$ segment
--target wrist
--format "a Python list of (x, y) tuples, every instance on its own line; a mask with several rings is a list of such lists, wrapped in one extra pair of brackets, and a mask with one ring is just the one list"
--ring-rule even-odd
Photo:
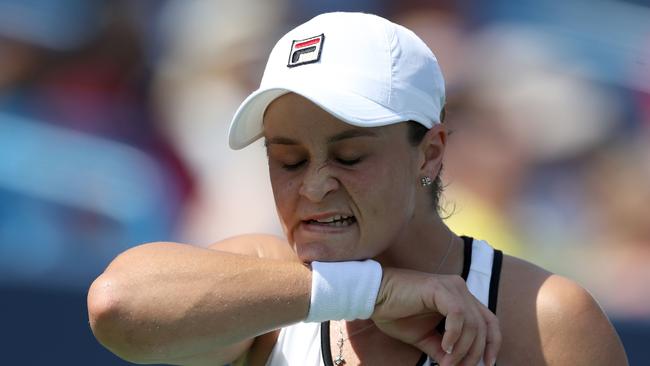
[(309, 312), (304, 322), (319, 322), (327, 320), (343, 320), (368, 319), (373, 313), (382, 279), (383, 272), (380, 264), (372, 260), (364, 261), (334, 262), (312, 262), (312, 286)]

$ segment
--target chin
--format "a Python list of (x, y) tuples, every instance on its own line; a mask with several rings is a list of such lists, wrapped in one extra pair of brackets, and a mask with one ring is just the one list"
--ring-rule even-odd
[(344, 246), (338, 245), (338, 249), (334, 246), (322, 243), (309, 243), (305, 244), (295, 244), (294, 249), (300, 260), (304, 263), (311, 263), (312, 261), (327, 262), (358, 261), (360, 261), (373, 258), (374, 256), (367, 253), (356, 253), (346, 249), (353, 248), (353, 246)]
[(300, 260), (304, 263), (310, 263), (313, 261), (332, 261), (332, 252), (330, 248), (326, 245), (319, 243), (297, 243), (294, 245), (294, 249)]
[[(294, 250), (303, 263), (309, 263), (313, 261), (332, 262), (354, 260), (352, 255), (341, 250), (337, 250), (335, 246), (329, 243), (319, 242), (309, 242), (305, 243), (294, 243)], [(340, 244), (336, 246), (341, 246)]]

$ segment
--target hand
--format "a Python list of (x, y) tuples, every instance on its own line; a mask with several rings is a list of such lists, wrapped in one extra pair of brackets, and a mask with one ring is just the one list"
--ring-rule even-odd
[[(393, 268), (385, 268), (372, 319), (380, 330), (392, 337), (414, 346), (426, 353), (442, 366), (462, 364), (477, 365), (483, 355), (485, 365), (494, 365), (501, 343), (501, 335), (497, 318), (468, 291), (465, 281), (458, 275), (435, 275), (422, 272)], [(440, 335), (435, 328), (445, 316), (445, 335)]]

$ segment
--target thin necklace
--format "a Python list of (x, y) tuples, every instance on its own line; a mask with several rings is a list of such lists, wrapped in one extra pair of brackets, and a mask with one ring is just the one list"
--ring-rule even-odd
[(343, 356), (342, 353), (344, 342), (348, 340), (354, 336), (359, 334), (375, 326), (374, 321), (372, 324), (354, 332), (350, 334), (344, 338), (342, 328), (340, 323), (338, 323), (339, 340), (337, 342), (338, 349), (338, 353), (337, 357), (333, 361), (336, 366), (345, 365), (346, 361)]
[(436, 269), (433, 273), (436, 274), (439, 272), (443, 265), (446, 261), (451, 251), (453, 244), (454, 235), (452, 231), (450, 229), (450, 237), (446, 253), (443, 258), (440, 262)]
[[(345, 365), (346, 361), (342, 354), (344, 342), (348, 340), (354, 336), (359, 334), (375, 326), (374, 322), (367, 326), (353, 332), (346, 337), (343, 337), (343, 333), (342, 328), (340, 323), (337, 323), (338, 327), (339, 339), (337, 342), (338, 350), (338, 355), (333, 361), (336, 366)], [(453, 232), (450, 231), (450, 238), (448, 246), (446, 253), (434, 272), (434, 273), (438, 273), (441, 268), (446, 261), (451, 251), (453, 244)]]

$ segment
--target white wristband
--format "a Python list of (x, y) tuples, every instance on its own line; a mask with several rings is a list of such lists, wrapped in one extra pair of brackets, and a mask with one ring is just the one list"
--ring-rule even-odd
[(312, 262), (312, 283), (310, 307), (308, 315), (304, 322), (320, 322), (328, 320), (342, 320), (369, 319), (373, 312), (382, 278), (382, 268), (378, 262), (371, 260), (363, 261), (333, 262)]

